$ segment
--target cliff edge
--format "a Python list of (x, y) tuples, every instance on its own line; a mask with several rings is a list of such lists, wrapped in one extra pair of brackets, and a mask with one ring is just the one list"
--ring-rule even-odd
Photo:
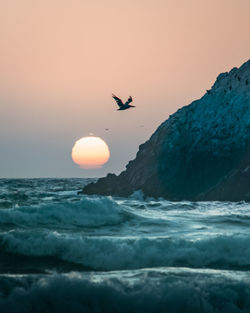
[(223, 73), (218, 76), (213, 86), (203, 97), (180, 109), (161, 124), (149, 140), (140, 146), (135, 159), (129, 162), (125, 170), (119, 175), (109, 174), (104, 178), (100, 178), (96, 183), (92, 183), (84, 187), (83, 194), (95, 194), (127, 196), (137, 190), (142, 190), (146, 196), (161, 197), (171, 200), (195, 200), (250, 201), (250, 59), (239, 68), (234, 68), (229, 72)]

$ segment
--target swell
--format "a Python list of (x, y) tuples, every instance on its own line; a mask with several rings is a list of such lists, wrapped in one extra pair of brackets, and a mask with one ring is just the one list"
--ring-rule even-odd
[(247, 278), (227, 273), (212, 273), (192, 272), (183, 270), (177, 271), (158, 271), (144, 270), (128, 274), (120, 272), (108, 276), (104, 274), (97, 274), (85, 275), (78, 273), (72, 273), (68, 275), (34, 276), (28, 275), (19, 277), (1, 276), (0, 283), (0, 312), (5, 313), (14, 313), (18, 312), (37, 313), (52, 312), (56, 313), (109, 312), (124, 313), (153, 312), (164, 313), (168, 312), (205, 313), (219, 312), (224, 313), (232, 312), (237, 313), (250, 312), (250, 282)]
[(61, 260), (80, 265), (86, 268), (97, 270), (112, 270), (131, 269), (166, 266), (200, 268), (238, 269), (243, 270), (250, 269), (250, 236), (236, 235), (231, 236), (223, 235), (196, 240), (180, 239), (173, 237), (151, 237), (147, 236), (143, 237), (132, 237), (86, 236), (78, 234), (72, 234), (43, 231), (13, 231), (0, 234), (0, 246), (2, 253), (8, 253), (33, 257), (54, 257)]
[(53, 272), (62, 273), (66, 273), (72, 271), (89, 271), (90, 269), (80, 264), (73, 263), (59, 258), (55, 256), (29, 256), (21, 254), (13, 253), (2, 250), (0, 253), (0, 274), (47, 274)]
[(47, 227), (54, 226), (64, 227), (66, 226), (74, 228), (75, 227), (93, 227), (106, 226), (118, 224), (128, 219), (130, 214), (124, 209), (124, 206), (119, 205), (113, 200), (107, 197), (89, 198), (85, 197), (77, 201), (64, 201), (60, 203), (53, 202), (48, 204), (44, 204), (18, 207), (0, 210), (0, 226), (8, 225), (12, 225), (20, 227), (27, 227), (43, 226)]
[[(69, 199), (60, 198), (60, 201), (49, 201), (46, 203), (18, 206), (13, 207), (11, 202), (4, 200), (0, 201), (0, 227), (7, 227), (11, 226), (16, 228), (39, 227), (61, 229), (65, 228), (70, 229), (85, 227), (95, 228), (116, 225), (135, 219), (139, 223), (131, 226), (136, 226), (138, 231), (140, 230), (140, 223), (150, 225), (157, 225), (165, 227), (171, 226), (178, 227), (180, 221), (185, 221), (184, 228), (195, 221), (202, 224), (215, 226), (219, 224), (223, 224), (245, 226), (249, 227), (250, 221), (249, 208), (243, 203), (233, 206), (229, 203), (225, 204), (217, 203), (195, 203), (187, 202), (175, 203), (168, 201), (149, 201), (141, 202), (129, 199), (125, 200), (115, 199), (111, 197), (87, 197), (85, 196), (80, 199), (73, 198)], [(66, 191), (67, 194), (72, 192)]]

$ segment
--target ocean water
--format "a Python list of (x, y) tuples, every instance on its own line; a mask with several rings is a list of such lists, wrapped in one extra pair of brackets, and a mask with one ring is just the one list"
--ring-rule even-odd
[(142, 312), (198, 313), (205, 312), (250, 312), (250, 204), (243, 202), (238, 203), (222, 202), (172, 202), (161, 199), (144, 199), (142, 193), (138, 191), (128, 198), (78, 195), (78, 191), (91, 180), (81, 179), (0, 179), (0, 313), (41, 313), (54, 312), (58, 313), (111, 312), (137, 313)]

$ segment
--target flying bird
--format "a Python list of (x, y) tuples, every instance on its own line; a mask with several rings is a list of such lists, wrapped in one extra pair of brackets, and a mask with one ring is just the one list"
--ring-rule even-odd
[(125, 105), (122, 101), (122, 100), (113, 94), (112, 95), (113, 99), (114, 99), (119, 107), (118, 111), (119, 110), (125, 110), (135, 106), (128, 104), (133, 101), (132, 97), (130, 96), (126, 102), (125, 101)]

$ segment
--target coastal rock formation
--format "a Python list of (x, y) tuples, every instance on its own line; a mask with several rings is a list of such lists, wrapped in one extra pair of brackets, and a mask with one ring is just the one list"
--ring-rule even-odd
[(82, 192), (86, 194), (95, 194), (127, 196), (137, 190), (142, 190), (146, 196), (161, 197), (171, 200), (209, 200), (238, 201), (243, 200), (250, 201), (250, 59), (239, 68), (234, 68), (229, 72), (223, 73), (218, 76), (213, 86), (203, 97), (180, 109), (167, 120), (161, 124), (148, 141), (141, 145), (135, 159), (129, 162), (125, 170), (118, 176), (110, 174), (94, 183), (87, 185)]

